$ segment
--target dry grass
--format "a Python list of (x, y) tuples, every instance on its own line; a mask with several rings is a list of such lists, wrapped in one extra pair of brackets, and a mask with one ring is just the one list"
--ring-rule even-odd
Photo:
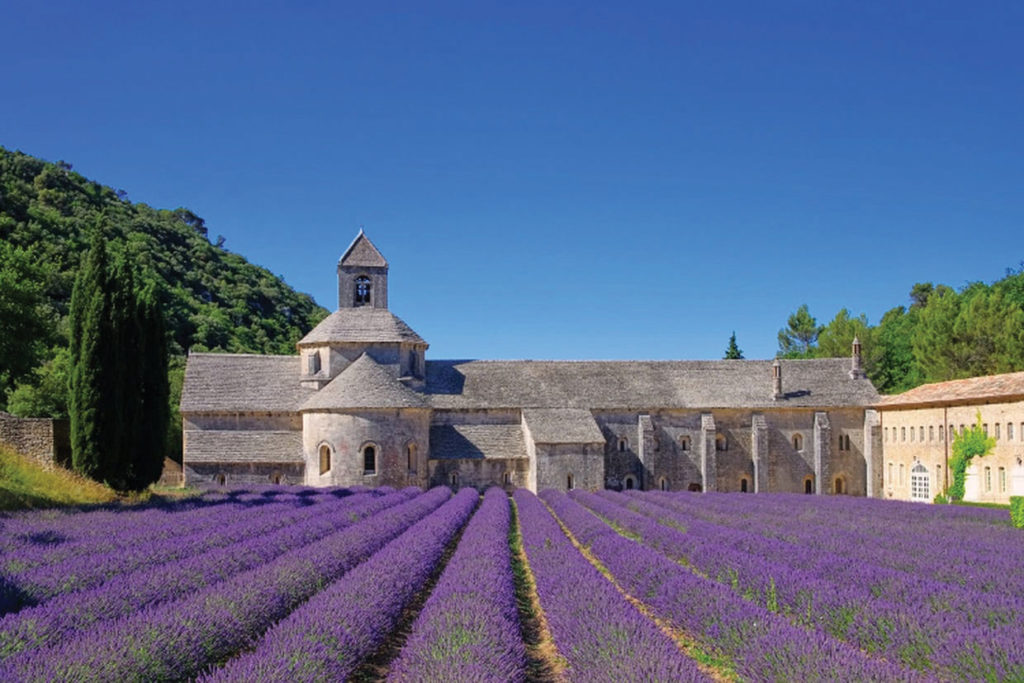
[(0, 447), (0, 510), (16, 510), (76, 505), (107, 503), (120, 500), (118, 494), (110, 488), (62, 468), (46, 469), (32, 460), (9, 449)]

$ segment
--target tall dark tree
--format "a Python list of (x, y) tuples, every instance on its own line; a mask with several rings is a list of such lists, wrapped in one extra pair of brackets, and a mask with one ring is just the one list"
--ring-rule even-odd
[(735, 332), (733, 331), (730, 337), (727, 349), (723, 358), (728, 360), (731, 359), (743, 359), (744, 357), (742, 352), (737, 345)]
[(71, 309), (71, 374), (70, 409), (73, 465), (80, 472), (120, 490), (138, 490), (159, 479), (165, 451), (168, 414), (167, 351), (166, 334), (159, 305), (152, 286), (141, 292), (136, 288), (134, 270), (123, 257), (118, 257), (112, 270), (101, 233), (97, 230), (74, 287)]
[(113, 422), (117, 417), (109, 404), (115, 381), (114, 339), (111, 324), (111, 301), (108, 277), (108, 256), (101, 233), (97, 230), (93, 235), (88, 253), (83, 260), (74, 284), (69, 315), (70, 328), (71, 370), (69, 397), (70, 436), (72, 451), (72, 463), (75, 470), (93, 479), (104, 480), (108, 475), (105, 458), (115, 439)]

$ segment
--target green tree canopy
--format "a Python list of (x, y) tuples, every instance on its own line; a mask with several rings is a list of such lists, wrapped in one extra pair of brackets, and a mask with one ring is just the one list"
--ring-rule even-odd
[(786, 328), (781, 329), (778, 334), (779, 356), (790, 358), (812, 357), (815, 349), (815, 344), (823, 328), (817, 324), (816, 319), (810, 315), (807, 304), (802, 304), (795, 313), (789, 316)]

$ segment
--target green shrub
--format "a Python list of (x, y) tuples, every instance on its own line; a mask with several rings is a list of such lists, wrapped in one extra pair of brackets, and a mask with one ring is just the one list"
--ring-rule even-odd
[(940, 493), (935, 496), (933, 503), (937, 504), (949, 504), (949, 500), (944, 493)]
[(1024, 496), (1012, 496), (1010, 499), (1011, 508), (1010, 509), (1011, 519), (1015, 527), (1024, 529)]

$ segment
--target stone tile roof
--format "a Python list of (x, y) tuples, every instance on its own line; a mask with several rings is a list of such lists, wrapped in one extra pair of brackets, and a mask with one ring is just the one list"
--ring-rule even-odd
[(523, 410), (523, 417), (534, 442), (540, 444), (566, 444), (603, 443), (605, 439), (590, 410), (582, 409), (550, 408), (529, 408)]
[(410, 389), (400, 382), (368, 355), (364, 353), (344, 370), (328, 384), (308, 398), (299, 409), (303, 411), (361, 408), (426, 408), (427, 404), (421, 395)]
[(300, 357), (293, 356), (205, 353), (191, 353), (188, 358), (180, 407), (181, 412), (295, 412), (314, 390), (300, 386)]
[(185, 430), (184, 435), (187, 446), (185, 450), (185, 464), (197, 463), (304, 463), (302, 432), (298, 431), (226, 430)]
[(357, 236), (339, 259), (339, 264), (347, 266), (387, 267), (388, 263), (380, 252), (364, 233), (361, 229)]
[(430, 459), (483, 458), (527, 458), (527, 453), (521, 425), (435, 425), (430, 427)]
[(324, 319), (299, 342), (299, 346), (317, 343), (336, 342), (358, 342), (365, 343), (380, 342), (384, 343), (403, 342), (426, 345), (425, 341), (402, 320), (386, 309), (364, 306), (355, 308), (344, 308), (337, 310)]
[(783, 376), (783, 398), (772, 400), (772, 361), (428, 361), (426, 396), (434, 409), (456, 409), (533, 407), (606, 409), (695, 408), (749, 408), (862, 406), (876, 403), (879, 396), (869, 380), (849, 378), (850, 359), (781, 360)]
[(1020, 398), (1024, 398), (1024, 372), (1017, 372), (948, 381), (923, 385), (897, 395), (882, 397), (878, 402), (878, 407), (882, 409), (893, 407), (916, 406), (958, 403), (967, 403), (984, 400)]

